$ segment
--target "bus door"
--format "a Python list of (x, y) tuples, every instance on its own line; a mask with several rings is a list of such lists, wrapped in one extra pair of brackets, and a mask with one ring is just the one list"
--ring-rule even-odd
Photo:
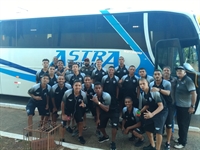
[(155, 56), (155, 68), (158, 69), (163, 70), (164, 65), (165, 66), (167, 66), (171, 67), (172, 75), (172, 76), (176, 76), (175, 68), (180, 65), (184, 66), (184, 67), (186, 70), (187, 74), (193, 81), (196, 87), (197, 97), (195, 108), (195, 114), (200, 114), (200, 105), (198, 108), (200, 97), (200, 73), (196, 71), (195, 70), (187, 61), (183, 61), (185, 60), (183, 54), (184, 56), (184, 51), (183, 53), (180, 43), (181, 42), (177, 39), (169, 39), (165, 40), (161, 40), (156, 43)]
[(176, 67), (180, 65), (183, 65), (183, 57), (181, 51), (181, 47), (180, 43), (178, 39), (169, 39), (167, 40), (161, 40), (156, 43), (155, 58), (155, 68), (160, 69), (162, 70), (164, 66), (168, 66), (171, 67), (173, 77), (174, 76), (176, 75), (175, 70)]

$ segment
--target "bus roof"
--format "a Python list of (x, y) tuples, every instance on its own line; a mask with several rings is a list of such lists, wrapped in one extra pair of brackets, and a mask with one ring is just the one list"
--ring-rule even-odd
[[(185, 11), (185, 9), (181, 9), (177, 10), (177, 8), (173, 9), (172, 6), (168, 7), (168, 8), (162, 4), (161, 6), (156, 5), (152, 7), (152, 3), (146, 2), (145, 1), (145, 5), (141, 3), (135, 2), (134, 1), (127, 3), (113, 3), (105, 4), (101, 2), (103, 1), (97, 2), (99, 1), (76, 1), (68, 3), (63, 3), (59, 1), (55, 2), (55, 1), (43, 1), (30, 3), (30, 0), (29, 3), (25, 3), (19, 4), (18, 3), (11, 5), (0, 6), (0, 20), (22, 19), (29, 18), (34, 18), (53, 17), (64, 16), (85, 15), (100, 14), (100, 10), (107, 10), (111, 13), (123, 13), (127, 12), (156, 11), (166, 11), (180, 13), (192, 13), (192, 11)], [(147, 4), (151, 4), (151, 7)]]

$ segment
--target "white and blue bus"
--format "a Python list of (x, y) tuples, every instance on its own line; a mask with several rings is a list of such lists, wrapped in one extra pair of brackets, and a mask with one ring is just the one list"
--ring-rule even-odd
[(41, 69), (42, 65), (42, 59), (47, 58), (51, 60), (55, 56), (67, 63), (68, 60), (72, 60), (81, 64), (86, 57), (90, 58), (92, 63), (95, 63), (96, 59), (102, 59), (104, 66), (112, 65), (117, 66), (119, 56), (124, 56), (126, 65), (136, 65), (137, 71), (141, 67), (146, 68), (148, 74), (152, 75), (154, 68), (161, 68), (166, 65), (171, 67), (174, 74), (174, 67), (182, 64), (186, 67), (188, 74), (193, 80), (196, 86), (198, 95), (197, 106), (200, 98), (200, 62), (200, 29), (195, 16), (191, 13), (177, 11), (161, 10), (143, 10), (135, 11), (129, 8), (128, 10), (118, 11), (111, 9), (96, 10), (90, 12), (78, 11), (71, 9), (69, 13), (67, 10), (59, 14), (51, 16), (42, 13), (36, 17), (26, 14), (19, 17), (7, 17), (0, 18), (0, 94), (20, 96), (27, 96), (27, 89), (35, 83), (35, 77), (36, 71)]

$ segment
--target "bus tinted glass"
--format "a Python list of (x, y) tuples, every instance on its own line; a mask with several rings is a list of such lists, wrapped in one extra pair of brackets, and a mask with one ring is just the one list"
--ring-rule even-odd
[(182, 40), (188, 41), (186, 40), (197, 38), (198, 38), (198, 36), (195, 30), (194, 26), (190, 20), (190, 19), (183, 15), (184, 14), (165, 12), (149, 12), (148, 18), (149, 20), (149, 32), (152, 49), (155, 50), (155, 45), (158, 40), (165, 39), (179, 38), (180, 42)]
[[(0, 22), (1, 31), (0, 34), (1, 37), (0, 42), (0, 47), (15, 47), (38, 48), (46, 48), (50, 47), (55, 48), (57, 47), (62, 48), (107, 48), (126, 49), (130, 49), (130, 47), (117, 32), (113, 28), (103, 16), (104, 15), (91, 15), (87, 16), (73, 16), (65, 17), (43, 18), (31, 19), (12, 21), (4, 21)], [(131, 36), (141, 48), (145, 51), (146, 47), (143, 30), (143, 13), (125, 13), (121, 14), (114, 14), (114, 16), (123, 27)]]

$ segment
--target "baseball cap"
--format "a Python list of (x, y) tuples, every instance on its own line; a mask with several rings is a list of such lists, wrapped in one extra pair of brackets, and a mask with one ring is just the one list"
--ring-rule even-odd
[(176, 70), (181, 69), (179, 70), (184, 70), (186, 69), (182, 66), (179, 66), (174, 69)]
[(85, 58), (84, 61), (90, 61), (89, 58)]

